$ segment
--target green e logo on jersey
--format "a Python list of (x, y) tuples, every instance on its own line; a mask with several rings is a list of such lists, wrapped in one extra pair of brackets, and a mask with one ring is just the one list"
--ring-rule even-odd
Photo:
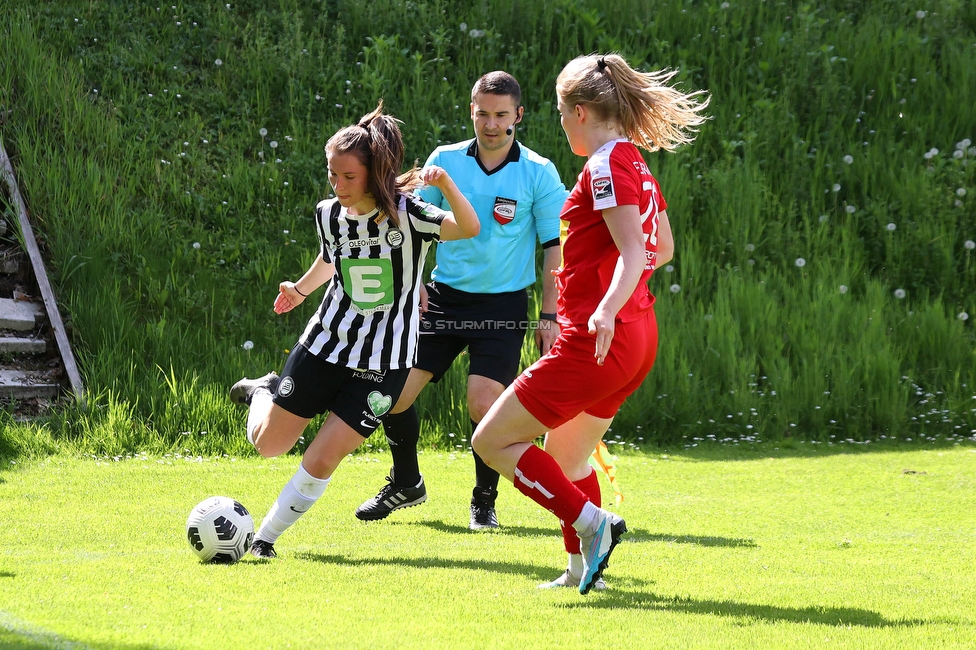
[(378, 311), (386, 311), (391, 309), (394, 301), (392, 261), (388, 259), (343, 259), (341, 263), (341, 271), (343, 278), (343, 287), (350, 296), (355, 307), (360, 313), (368, 314)]

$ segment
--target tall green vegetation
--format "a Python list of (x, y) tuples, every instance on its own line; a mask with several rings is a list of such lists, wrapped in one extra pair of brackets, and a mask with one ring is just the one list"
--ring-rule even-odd
[[(378, 0), (367, 3), (348, 0), (167, 4), (9, 0), (0, 11), (0, 128), (42, 236), (91, 394), (88, 412), (70, 411), (38, 426), (93, 453), (176, 448), (202, 453), (240, 450), (240, 415), (223, 398), (233, 380), (279, 368), (314, 306), (277, 318), (270, 308), (279, 280), (299, 275), (317, 252), (310, 208), (328, 192), (322, 146), (331, 133), (373, 108), (379, 97), (403, 121), (408, 153), (421, 161), (436, 144), (471, 137), (467, 103), (470, 85), (484, 71), (501, 68), (514, 72), (525, 88), (521, 141), (552, 159), (570, 186), (583, 163), (566, 146), (554, 108), (553, 80), (564, 63), (580, 53), (615, 50), (644, 68), (676, 67), (682, 87), (712, 93), (711, 118), (692, 147), (647, 157), (665, 192), (677, 243), (676, 260), (653, 277), (661, 336), (657, 367), (615, 421), (612, 435), (634, 444), (797, 438), (825, 441), (976, 435), (976, 144), (971, 112), (976, 94), (976, 8), (965, 0), (847, 2), (556, 0), (542, 3)], [(468, 437), (462, 370), (422, 397), (430, 413), (426, 442), (464, 446)]]

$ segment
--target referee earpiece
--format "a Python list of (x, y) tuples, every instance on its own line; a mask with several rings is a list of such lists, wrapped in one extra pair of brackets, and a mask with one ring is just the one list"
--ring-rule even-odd
[(512, 126), (508, 127), (505, 134), (511, 136), (514, 131), (514, 124), (518, 124), (521, 121), (523, 113), (523, 109), (520, 105), (517, 110), (517, 117), (515, 121)]

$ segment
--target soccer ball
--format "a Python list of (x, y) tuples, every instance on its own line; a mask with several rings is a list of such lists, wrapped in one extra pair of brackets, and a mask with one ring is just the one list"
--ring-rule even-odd
[(203, 501), (193, 508), (188, 517), (186, 525), (187, 538), (194, 552), (204, 562), (230, 564), (239, 560), (249, 549), (254, 536), (254, 525), (252, 517), (243, 505), (229, 497), (214, 496)]

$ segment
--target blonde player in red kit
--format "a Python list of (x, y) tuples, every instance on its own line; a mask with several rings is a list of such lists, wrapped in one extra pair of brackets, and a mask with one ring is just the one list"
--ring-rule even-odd
[[(556, 83), (560, 121), (573, 152), (588, 159), (560, 215), (569, 225), (563, 249), (563, 264), (556, 276), (559, 293), (557, 317), (562, 331), (549, 353), (521, 374), (490, 409), (471, 440), (477, 453), (521, 492), (555, 514), (560, 520), (570, 564), (563, 575), (542, 587), (578, 587), (581, 594), (603, 586), (601, 576), (626, 525), (622, 518), (601, 508), (600, 487), (587, 460), (625, 399), (637, 389), (653, 365), (657, 346), (657, 327), (647, 281), (657, 265), (671, 259), (674, 246), (664, 199), (638, 148), (670, 151), (693, 140), (694, 128), (706, 119), (701, 113), (708, 103), (702, 92), (684, 94), (668, 84), (675, 71), (644, 73), (633, 70), (622, 57), (613, 54), (576, 57), (561, 71)], [(534, 446), (533, 440), (546, 433), (546, 450)]]

